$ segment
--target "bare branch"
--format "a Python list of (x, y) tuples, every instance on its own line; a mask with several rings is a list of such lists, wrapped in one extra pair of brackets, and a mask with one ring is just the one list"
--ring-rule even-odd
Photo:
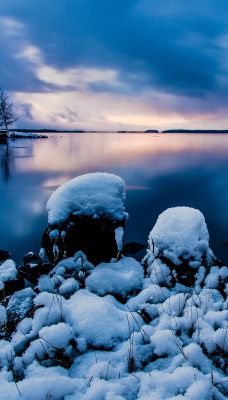
[(8, 126), (12, 125), (15, 121), (17, 121), (19, 117), (13, 112), (13, 103), (11, 103), (9, 102), (7, 93), (5, 92), (0, 88), (0, 126), (4, 126), (6, 130), (7, 128), (8, 130)]

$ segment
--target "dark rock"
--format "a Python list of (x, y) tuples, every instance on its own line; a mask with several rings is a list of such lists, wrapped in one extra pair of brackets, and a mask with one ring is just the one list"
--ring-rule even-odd
[(41, 257), (37, 255), (32, 252), (27, 253), (23, 258), (22, 261), (24, 265), (34, 262), (41, 261), (42, 263), (42, 259)]
[(23, 289), (24, 287), (24, 280), (21, 276), (17, 276), (19, 277), (10, 281), (5, 282), (5, 284), (4, 289), (0, 290), (0, 300), (2, 300), (7, 296), (11, 295), (17, 291)]
[(56, 227), (57, 234), (53, 239), (50, 234), (54, 228), (47, 227), (41, 239), (41, 245), (45, 250), (47, 256), (51, 263), (55, 264), (66, 257), (72, 257), (77, 251), (81, 251), (86, 254), (88, 260), (95, 265), (99, 264), (101, 262), (108, 262), (112, 258), (116, 258), (118, 253), (118, 249), (115, 238), (115, 229), (121, 226), (124, 228), (125, 224), (125, 218), (121, 221), (113, 221), (106, 218), (99, 218), (95, 219), (91, 217), (83, 216), (82, 217), (76, 216), (72, 216), (70, 222), (61, 227)]
[(125, 244), (124, 243), (123, 249), (121, 253), (125, 256), (128, 257), (132, 257), (136, 259), (137, 261), (141, 261), (146, 254), (146, 249), (149, 247), (146, 245), (135, 242), (130, 242)]
[(0, 262), (3, 261), (7, 260), (11, 256), (9, 252), (4, 250), (0, 249)]
[(20, 267), (19, 272), (20, 276), (21, 276), (30, 282), (35, 284), (41, 275), (44, 275), (49, 273), (53, 267), (52, 265), (43, 261), (41, 257), (38, 256), (31, 252), (24, 256), (23, 260), (24, 266)]

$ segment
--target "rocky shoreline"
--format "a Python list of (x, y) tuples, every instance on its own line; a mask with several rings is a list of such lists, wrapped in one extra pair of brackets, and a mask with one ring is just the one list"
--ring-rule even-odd
[(13, 138), (11, 139), (24, 138), (31, 138), (29, 139), (38, 138), (48, 138), (48, 136), (44, 134), (31, 132), (12, 131), (7, 130), (0, 130), (0, 139), (6, 139)]
[(133, 255), (145, 249), (134, 243), (123, 246), (124, 228), (128, 216), (124, 208), (125, 191), (122, 179), (106, 173), (95, 173), (76, 178), (59, 187), (48, 200), (48, 224), (41, 241), (42, 245), (40, 255), (29, 253), (24, 257), (22, 267), (18, 268), (7, 251), (0, 251), (0, 292), (1, 296), (0, 313), (0, 399), (55, 399), (78, 400), (111, 399), (119, 400), (172, 399), (226, 399), (228, 394), (227, 375), (228, 370), (227, 357), (228, 348), (227, 315), (228, 268), (217, 260), (209, 246), (209, 235), (204, 217), (200, 211), (189, 207), (174, 207), (163, 212), (149, 234), (146, 255), (138, 262)]

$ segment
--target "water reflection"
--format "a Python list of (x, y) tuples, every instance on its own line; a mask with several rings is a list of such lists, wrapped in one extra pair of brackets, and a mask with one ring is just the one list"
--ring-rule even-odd
[(67, 134), (51, 136), (47, 139), (40, 140), (18, 139), (10, 143), (7, 151), (6, 144), (0, 145), (1, 168), (2, 172), (0, 207), (0, 247), (12, 252), (18, 262), (28, 250), (38, 251), (40, 237), (45, 227), (47, 219), (45, 207), (50, 194), (61, 184), (78, 175), (89, 172), (104, 171), (120, 175), (126, 183), (127, 194), (126, 208), (130, 216), (126, 230), (126, 241), (146, 242), (149, 233), (160, 213), (169, 207), (184, 205), (200, 209), (204, 214), (209, 228), (212, 248), (219, 257), (228, 262), (228, 249), (221, 244), (228, 241), (228, 226), (227, 222), (228, 204), (228, 135), (182, 135), (122, 134), (105, 134)]
[(0, 139), (0, 155), (1, 165), (2, 179), (5, 184), (6, 186), (8, 182), (9, 181), (13, 166), (13, 160), (11, 156), (12, 154), (9, 143), (9, 139), (5, 138), (6, 139)]

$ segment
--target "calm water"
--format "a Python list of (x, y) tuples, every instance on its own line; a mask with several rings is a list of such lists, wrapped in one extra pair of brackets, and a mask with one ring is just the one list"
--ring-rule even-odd
[(1, 176), (0, 188), (0, 248), (10, 251), (14, 260), (20, 265), (23, 255), (29, 251), (37, 252), (39, 248), (39, 241), (47, 222), (46, 204), (50, 195), (57, 186), (78, 175), (97, 171), (113, 173), (122, 177), (127, 186), (126, 210), (130, 215), (125, 233), (125, 242), (132, 241), (146, 243), (148, 235), (160, 213), (169, 207), (185, 205), (200, 209), (204, 214), (210, 233), (210, 244), (217, 257), (228, 264), (228, 248), (222, 244), (228, 240), (228, 135), (198, 134), (116, 134), (107, 133), (84, 134), (56, 134), (46, 139), (24, 139), (10, 140), (8, 147), (4, 143), (0, 143)]

